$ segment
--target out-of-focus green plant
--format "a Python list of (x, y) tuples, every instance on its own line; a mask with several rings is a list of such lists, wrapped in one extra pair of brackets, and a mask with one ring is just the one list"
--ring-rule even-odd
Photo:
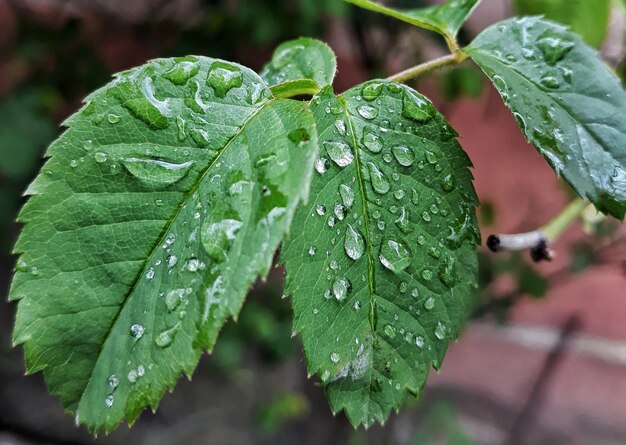
[(546, 18), (571, 26), (572, 30), (581, 35), (589, 45), (599, 47), (605, 38), (609, 23), (609, 19), (612, 0), (514, 0), (514, 4), (517, 14), (524, 15), (544, 15)]

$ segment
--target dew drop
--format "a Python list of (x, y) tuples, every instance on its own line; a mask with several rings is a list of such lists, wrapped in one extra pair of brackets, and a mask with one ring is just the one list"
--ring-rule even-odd
[(343, 142), (325, 142), (324, 145), (327, 153), (330, 158), (340, 167), (344, 167), (352, 163), (354, 158), (352, 151), (349, 145)]
[(399, 214), (398, 218), (394, 221), (397, 227), (404, 233), (411, 233), (412, 229), (410, 222), (409, 211), (406, 207), (402, 207)]
[(98, 152), (94, 154), (94, 158), (95, 162), (100, 164), (104, 163), (108, 160), (108, 156), (106, 153), (102, 152)]
[(226, 218), (219, 221), (211, 221), (207, 219), (203, 224), (201, 230), (201, 241), (204, 249), (210, 257), (216, 261), (221, 262), (225, 261), (229, 250), (238, 232), (244, 224), (240, 220), (232, 218)]
[(153, 267), (149, 268), (145, 275), (147, 280), (149, 281), (153, 279), (155, 275), (155, 271)]
[(114, 402), (114, 396), (111, 394), (105, 398), (105, 404), (107, 408), (111, 408), (113, 406)]
[(346, 126), (345, 121), (341, 119), (337, 119), (334, 124), (340, 135), (343, 136), (346, 134)]
[(367, 163), (370, 175), (370, 180), (374, 191), (379, 194), (385, 194), (390, 190), (390, 185), (388, 181), (380, 169), (372, 162)]
[(122, 159), (122, 164), (131, 175), (147, 186), (158, 187), (174, 184), (184, 178), (189, 172), (194, 162), (190, 161), (182, 163), (173, 163), (155, 159), (147, 159), (130, 157)]
[(334, 352), (330, 354), (330, 360), (334, 363), (338, 363), (340, 360), (340, 355), (338, 353)]
[(424, 269), (421, 274), (422, 278), (426, 281), (428, 281), (432, 280), (433, 276), (433, 274), (432, 270), (428, 269)]
[(243, 82), (243, 74), (240, 69), (230, 64), (218, 61), (217, 61), (212, 64), (207, 77), (207, 84), (214, 89), (216, 97), (223, 98), (230, 90), (241, 86)]
[(344, 301), (349, 293), (351, 292), (352, 287), (351, 283), (348, 279), (344, 277), (340, 277), (335, 280), (332, 288), (333, 294), (336, 300), (340, 302)]
[(183, 85), (187, 83), (191, 77), (195, 76), (199, 71), (199, 67), (196, 63), (189, 61), (180, 61), (171, 69), (164, 74), (164, 77), (171, 82), (176, 85)]
[(352, 225), (348, 224), (346, 230), (345, 234), (344, 247), (346, 253), (348, 257), (354, 260), (358, 260), (363, 256), (365, 249), (365, 241), (362, 234), (356, 229)]
[(339, 187), (339, 191), (343, 204), (345, 208), (350, 209), (352, 206), (354, 202), (355, 196), (354, 191), (349, 186), (345, 184), (341, 184)]
[(403, 244), (393, 240), (388, 240), (383, 243), (379, 255), (379, 259), (382, 265), (393, 272), (397, 273), (407, 268), (410, 264), (411, 257), (409, 252)]
[(401, 165), (405, 167), (409, 167), (413, 165), (415, 161), (415, 156), (413, 152), (409, 147), (402, 145), (397, 145), (392, 148), (392, 152), (397, 162)]
[(376, 99), (380, 94), (383, 88), (383, 84), (379, 82), (371, 82), (364, 85), (361, 90), (361, 95), (365, 101), (372, 101)]
[(407, 118), (421, 123), (430, 120), (435, 114), (435, 110), (431, 103), (427, 99), (420, 95), (409, 90), (405, 89), (403, 95), (403, 102), (402, 115)]
[(368, 105), (362, 105), (357, 108), (357, 110), (358, 114), (365, 119), (370, 120), (375, 119), (378, 115), (378, 109), (370, 106)]
[(143, 335), (145, 331), (145, 328), (140, 324), (133, 324), (130, 328), (130, 335), (137, 340), (139, 340)]
[(424, 303), (424, 308), (428, 311), (432, 311), (430, 310), (434, 309), (435, 303), (435, 301), (433, 297), (430, 297), (426, 299)]
[(387, 324), (383, 329), (384, 334), (390, 338), (394, 338), (396, 335), (396, 328), (389, 324)]
[(446, 329), (445, 325), (441, 322), (437, 322), (435, 330), (435, 335), (437, 339), (441, 340), (445, 339), (446, 335)]
[(363, 131), (362, 143), (367, 149), (373, 153), (378, 153), (382, 150), (383, 146), (383, 142), (381, 136), (373, 130), (368, 127), (366, 127)]
[(163, 348), (171, 345), (176, 333), (180, 329), (180, 324), (178, 323), (171, 328), (163, 331), (156, 337), (155, 342), (157, 346)]
[(115, 374), (112, 374), (108, 379), (108, 384), (112, 389), (116, 389), (119, 385), (119, 380)]

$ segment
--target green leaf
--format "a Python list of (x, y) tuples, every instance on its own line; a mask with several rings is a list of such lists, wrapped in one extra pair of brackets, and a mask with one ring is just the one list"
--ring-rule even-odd
[(68, 130), (47, 150), (49, 159), (27, 192), (32, 196), (19, 217), (26, 224), (15, 250), (21, 254), (10, 295), (19, 302), (13, 342), (24, 345), (28, 372), (43, 371), (51, 392), (60, 396), (65, 407), (92, 430), (110, 430), (125, 418), (131, 423), (146, 406), (156, 407), (165, 390), (173, 387), (182, 372), (190, 376), (204, 348), (211, 349), (225, 319), (237, 315), (247, 291), (257, 277), (267, 275), (275, 249), (285, 234), (297, 203), (306, 196), (318, 143), (312, 116), (302, 102), (272, 99), (266, 85), (255, 73), (238, 65), (201, 56), (178, 59), (160, 59), (118, 75), (113, 82), (89, 96), (87, 105), (67, 121)]
[(423, 8), (411, 9), (396, 9), (387, 7), (371, 0), (344, 0), (357, 6), (393, 17), (419, 27), (433, 31), (440, 34), (445, 37), (449, 45), (455, 41), (456, 36), (464, 23), (479, 3), (481, 0), (449, 0), (441, 5)]
[(580, 195), (594, 203), (599, 210), (623, 220), (626, 209), (626, 119), (626, 95), (617, 78), (598, 57), (596, 52), (584, 44), (579, 37), (561, 26), (535, 17), (520, 19), (511, 19), (490, 27), (477, 37), (466, 52), (487, 74), (512, 112), (527, 138), (547, 160), (559, 176), (563, 177)]
[(425, 382), (431, 365), (439, 368), (449, 341), (456, 338), (468, 312), (471, 292), (476, 283), (477, 265), (475, 245), (479, 240), (474, 213), (475, 199), (469, 160), (456, 141), (457, 134), (426, 98), (406, 86), (386, 81), (373, 81), (351, 89), (337, 98), (329, 87), (314, 98), (311, 105), (318, 127), (321, 157), (317, 162), (308, 207), (297, 209), (289, 239), (281, 255), (287, 269), (286, 293), (293, 295), (294, 331), (301, 333), (310, 373), (319, 373), (334, 412), (343, 409), (352, 423), (369, 425), (375, 421), (383, 422), (391, 410), (399, 408), (406, 392), (419, 393)]
[(585, 41), (592, 46), (599, 47), (603, 42), (608, 29), (612, 0), (515, 0), (514, 4), (517, 14), (522, 15), (544, 15), (547, 19), (559, 22), (570, 26), (572, 30), (582, 36)]
[(296, 81), (306, 80), (313, 81), (317, 88), (313, 94), (317, 93), (321, 87), (332, 84), (336, 71), (336, 58), (330, 47), (319, 40), (308, 38), (301, 38), (285, 42), (276, 48), (271, 61), (261, 70), (260, 75), (268, 85), (273, 86)]

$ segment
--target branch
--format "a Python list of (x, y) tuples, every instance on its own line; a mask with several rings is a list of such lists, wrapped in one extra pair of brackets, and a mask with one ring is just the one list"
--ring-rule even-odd
[(541, 228), (527, 233), (513, 234), (493, 234), (489, 236), (486, 245), (492, 252), (530, 250), (531, 258), (536, 262), (545, 260), (549, 261), (553, 259), (554, 255), (553, 251), (549, 248), (549, 244), (555, 242), (558, 238), (581, 214), (589, 205), (585, 200), (578, 198), (571, 203), (558, 215)]
[(464, 53), (458, 51), (456, 52), (407, 69), (389, 77), (388, 80), (403, 83), (429, 72), (442, 67), (459, 64), (468, 58)]

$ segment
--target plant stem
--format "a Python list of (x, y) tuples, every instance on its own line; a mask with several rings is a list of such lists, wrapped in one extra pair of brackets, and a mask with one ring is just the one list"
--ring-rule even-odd
[(578, 198), (573, 201), (558, 215), (538, 230), (546, 237), (549, 242), (554, 242), (582, 213), (590, 204), (582, 198)]
[(459, 51), (424, 63), (407, 69), (389, 77), (388, 80), (403, 83), (429, 72), (442, 67), (459, 64), (464, 61), (467, 57), (464, 53)]

